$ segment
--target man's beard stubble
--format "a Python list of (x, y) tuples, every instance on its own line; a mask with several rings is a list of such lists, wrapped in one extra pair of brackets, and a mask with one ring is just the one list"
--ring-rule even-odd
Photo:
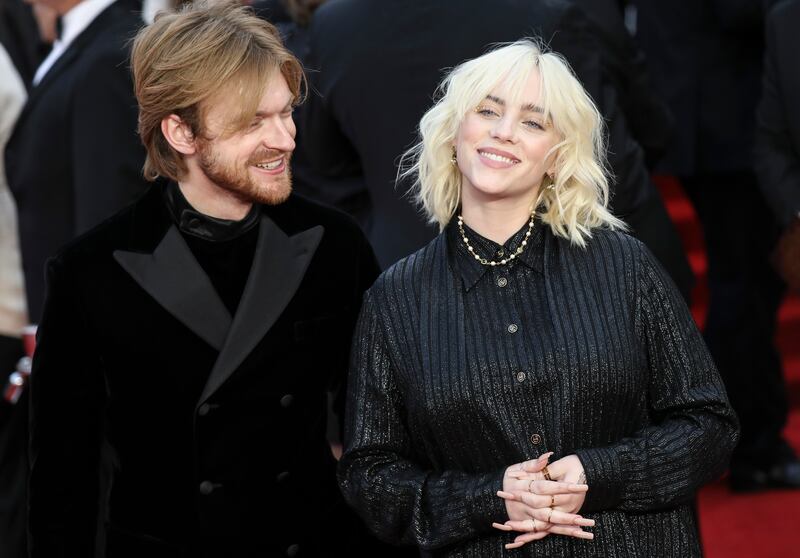
[[(210, 143), (200, 142), (198, 146), (200, 168), (213, 183), (227, 191), (243, 201), (268, 205), (277, 205), (287, 200), (292, 190), (290, 165), (291, 153), (277, 152), (266, 150), (257, 152), (247, 160), (246, 168), (239, 168), (232, 164), (226, 164), (219, 161)], [(283, 175), (276, 175), (269, 185), (258, 185), (249, 172), (249, 166), (274, 158), (278, 155), (283, 155), (285, 168)]]

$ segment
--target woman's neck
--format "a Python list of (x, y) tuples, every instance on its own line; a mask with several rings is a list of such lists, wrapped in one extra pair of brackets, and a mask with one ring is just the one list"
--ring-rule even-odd
[(488, 202), (466, 199), (462, 200), (461, 214), (464, 222), (473, 230), (482, 236), (499, 244), (503, 244), (529, 221), (533, 207), (534, 199), (528, 200), (497, 200)]

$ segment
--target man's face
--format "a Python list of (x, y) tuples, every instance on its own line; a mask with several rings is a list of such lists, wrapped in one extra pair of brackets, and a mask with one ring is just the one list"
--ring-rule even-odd
[(209, 108), (206, 118), (206, 135), (214, 139), (197, 138), (196, 144), (199, 168), (213, 184), (228, 191), (243, 201), (272, 205), (279, 204), (287, 199), (291, 191), (290, 159), (295, 146), (294, 140), (296, 129), (292, 116), (294, 98), (283, 76), (277, 71), (268, 82), (254, 118), (246, 128), (229, 134), (222, 134), (234, 108), (232, 99), (223, 99)]

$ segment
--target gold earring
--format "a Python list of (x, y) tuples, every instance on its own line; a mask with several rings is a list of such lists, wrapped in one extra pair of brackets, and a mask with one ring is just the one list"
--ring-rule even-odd
[(457, 158), (457, 154), (455, 146), (453, 146), (452, 149), (452, 153), (450, 161), (452, 165), (457, 165), (458, 161)]
[(555, 190), (555, 182), (553, 176), (549, 174), (546, 174), (546, 178), (548, 179), (548, 183), (546, 184), (545, 189), (550, 190)]

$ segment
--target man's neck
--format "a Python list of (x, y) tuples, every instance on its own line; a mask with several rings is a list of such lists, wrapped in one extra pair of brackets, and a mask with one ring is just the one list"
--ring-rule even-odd
[(210, 183), (180, 181), (178, 185), (183, 195), (192, 207), (200, 213), (220, 219), (238, 221), (246, 217), (252, 207), (252, 203), (244, 200), (230, 192)]

